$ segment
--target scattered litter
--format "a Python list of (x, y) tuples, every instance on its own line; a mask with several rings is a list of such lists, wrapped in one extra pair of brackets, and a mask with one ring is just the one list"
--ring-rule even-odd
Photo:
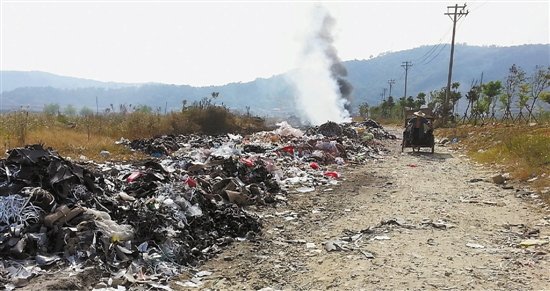
[(538, 246), (544, 245), (550, 243), (550, 241), (546, 240), (536, 239), (529, 239), (522, 241), (518, 244), (523, 247)]
[(485, 248), (485, 246), (475, 243), (467, 243), (466, 246), (472, 248), (477, 249), (481, 249)]
[(212, 275), (212, 272), (208, 271), (201, 271), (199, 272), (198, 272), (194, 275), (197, 277), (203, 277)]
[(439, 219), (440, 220), (433, 221), (430, 219), (424, 219), (421, 223), (421, 225), (428, 226), (439, 229), (444, 229), (444, 230), (452, 228), (456, 227), (455, 226), (454, 224), (448, 223), (443, 220)]
[(358, 249), (358, 250), (365, 258), (370, 259), (374, 259), (375, 257), (373, 253), (361, 250), (362, 249)]
[(328, 252), (335, 251), (345, 251), (349, 250), (347, 242), (339, 240), (332, 240), (334, 241), (329, 241), (325, 242), (324, 246), (326, 251)]
[(390, 240), (390, 237), (385, 235), (379, 235), (381, 236), (376, 236), (372, 238), (375, 240)]
[(300, 193), (307, 193), (315, 191), (315, 188), (313, 187), (299, 187), (301, 188), (296, 188), (296, 191)]
[(462, 199), (461, 202), (464, 203), (482, 204), (490, 205), (493, 206), (497, 206), (501, 207), (507, 205), (503, 202), (488, 201), (472, 200), (466, 199)]

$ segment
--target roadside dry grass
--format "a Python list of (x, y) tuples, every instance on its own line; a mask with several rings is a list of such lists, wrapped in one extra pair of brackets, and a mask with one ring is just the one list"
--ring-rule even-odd
[[(62, 128), (55, 128), (47, 129), (43, 128), (29, 133), (27, 139), (27, 144), (34, 144), (39, 143), (43, 144), (47, 147), (53, 148), (63, 156), (78, 159), (82, 155), (95, 161), (114, 160), (120, 161), (141, 159), (145, 156), (139, 152), (133, 152), (126, 147), (115, 144), (115, 139), (111, 137), (92, 134), (89, 140), (86, 133), (75, 131), (74, 129)], [(100, 155), (100, 151), (107, 151), (111, 154), (107, 158)]]
[[(138, 153), (133, 152), (125, 147), (116, 145), (115, 141), (122, 137), (130, 139), (149, 138), (160, 135), (200, 133), (207, 134), (240, 133), (244, 134), (266, 129), (265, 120), (254, 116), (235, 113), (224, 107), (210, 105), (206, 106), (192, 106), (181, 112), (176, 112), (163, 115), (157, 113), (137, 112), (122, 114), (118, 113), (104, 114), (96, 116), (66, 116), (61, 114), (51, 115), (22, 111), (18, 111), (0, 115), (0, 153), (12, 148), (26, 145), (39, 143), (57, 150), (61, 155), (78, 159), (82, 155), (97, 161), (110, 160), (126, 160), (144, 158)], [(109, 157), (100, 156), (100, 151), (110, 151)]]
[(530, 187), (542, 193), (546, 201), (550, 203), (550, 194), (548, 190), (550, 186), (550, 126), (546, 124), (533, 126), (508, 124), (497, 124), (493, 125), (477, 126), (466, 125), (455, 128), (439, 129), (435, 132), (439, 137), (458, 138), (459, 142), (454, 146), (464, 150), (474, 160), (483, 164), (489, 165), (505, 172), (509, 172), (514, 180), (521, 182), (529, 182)]

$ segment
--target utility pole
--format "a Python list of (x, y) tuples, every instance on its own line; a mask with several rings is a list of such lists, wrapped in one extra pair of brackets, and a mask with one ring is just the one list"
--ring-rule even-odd
[(387, 88), (383, 88), (383, 92), (384, 100), (386, 98), (386, 94)]
[(389, 95), (387, 96), (393, 96), (391, 95), (392, 87), (395, 83), (395, 80), (394, 79), (390, 79), (389, 81), (388, 79), (389, 89)]
[(407, 88), (408, 70), (411, 66), (412, 68), (412, 62), (410, 61), (405, 61), (407, 62), (402, 62), (402, 67), (405, 68), (405, 80), (404, 95), (405, 100), (407, 97)]
[(100, 115), (99, 114), (98, 103), (98, 98), (96, 95), (96, 116)]
[(453, 6), (447, 6), (447, 13), (444, 13), (444, 15), (448, 15), (453, 22), (453, 30), (450, 56), (448, 76), (448, 81), (446, 91), (445, 99), (445, 103), (443, 107), (443, 115), (444, 123), (446, 123), (449, 113), (450, 93), (451, 89), (452, 69), (453, 65), (454, 49), (456, 28), (456, 24), (461, 17), (468, 15), (469, 11), (465, 11), (466, 4), (460, 6), (456, 4)]

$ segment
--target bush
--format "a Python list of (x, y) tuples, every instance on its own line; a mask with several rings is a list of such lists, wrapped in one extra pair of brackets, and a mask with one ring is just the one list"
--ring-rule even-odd
[(205, 108), (193, 108), (184, 112), (185, 115), (191, 124), (199, 125), (200, 133), (211, 135), (221, 134), (236, 131), (237, 127), (235, 115), (229, 112), (228, 108), (216, 106), (209, 106)]

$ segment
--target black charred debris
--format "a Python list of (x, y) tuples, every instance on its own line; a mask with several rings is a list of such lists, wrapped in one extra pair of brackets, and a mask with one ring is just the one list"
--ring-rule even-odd
[(258, 216), (246, 210), (246, 205), (274, 205), (287, 200), (283, 197), (296, 186), (334, 184), (334, 172), (325, 172), (332, 164), (361, 163), (380, 154), (383, 149), (381, 145), (367, 136), (372, 135), (377, 138), (395, 138), (373, 120), (362, 123), (338, 124), (331, 122), (307, 130), (305, 134), (283, 122), (277, 130), (242, 137), (238, 135), (213, 136), (165, 136), (152, 139), (118, 142), (137, 150), (143, 151), (153, 156), (150, 160), (127, 164), (109, 162), (102, 164), (86, 161), (73, 162), (40, 145), (33, 145), (9, 150), (6, 158), (0, 161), (0, 286), (6, 288), (25, 286), (33, 276), (66, 266), (81, 269), (87, 266), (93, 266), (114, 277), (122, 278), (126, 285), (155, 281), (165, 282), (189, 266), (194, 266), (221, 252), (221, 248), (235, 240), (254, 239), (261, 231), (261, 223)]

